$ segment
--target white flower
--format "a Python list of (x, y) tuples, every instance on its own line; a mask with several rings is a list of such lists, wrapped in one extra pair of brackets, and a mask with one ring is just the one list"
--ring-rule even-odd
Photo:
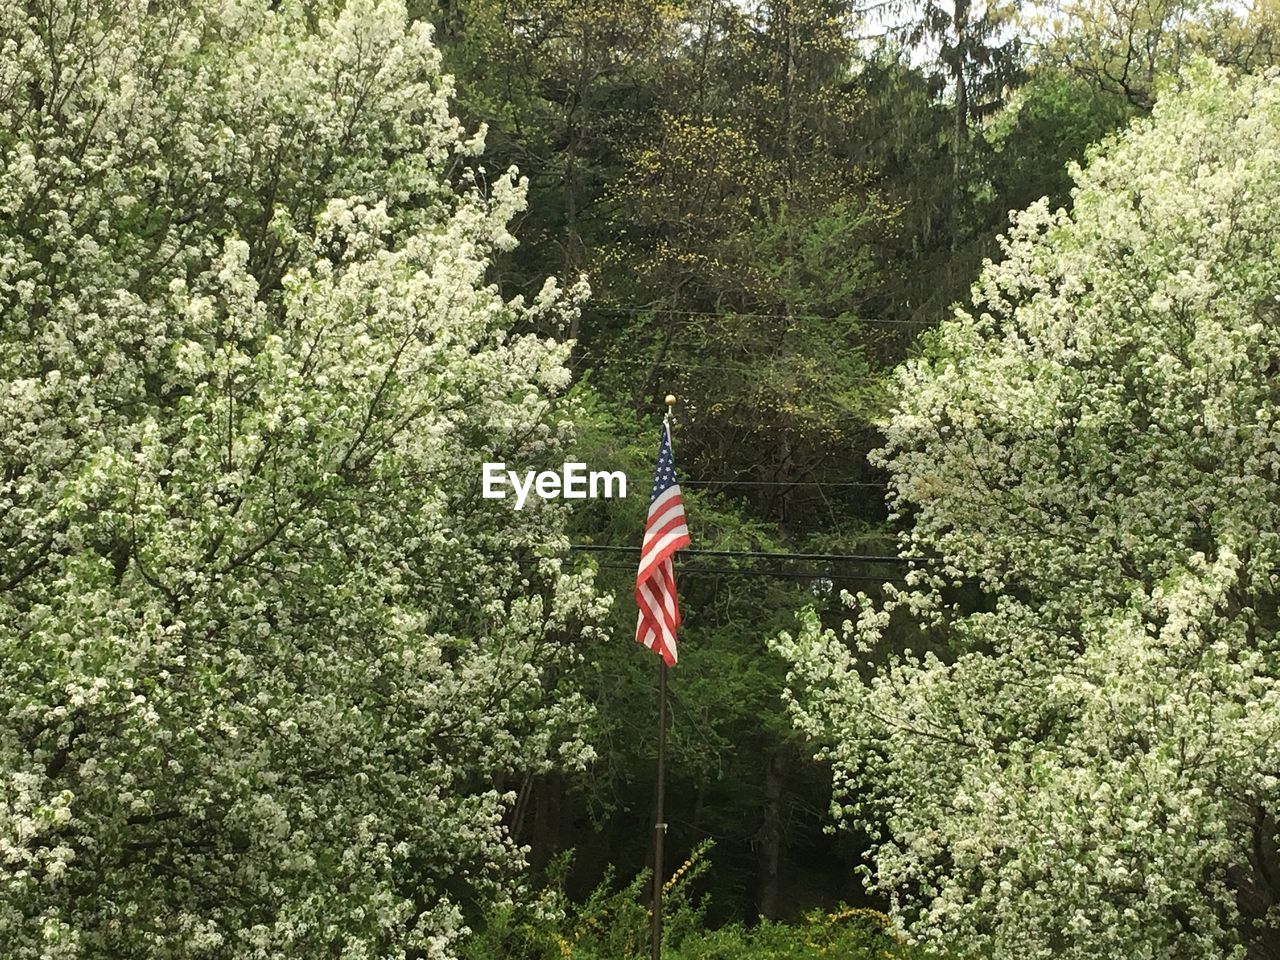
[[(1038, 204), (1014, 218), (1001, 261), (987, 265), (973, 290), (974, 306), (940, 328), (935, 361), (915, 360), (899, 372), (897, 402), (876, 461), (892, 471), (896, 514), (912, 517), (902, 551), (943, 558), (877, 610), (862, 609), (843, 641), (810, 616), (777, 646), (794, 661), (792, 703), (797, 721), (833, 762), (837, 817), (879, 833), (867, 878), (911, 934), (982, 955), (1084, 960), (1119, 957), (1183, 960), (1243, 958), (1254, 939), (1275, 936), (1274, 889), (1253, 851), (1274, 845), (1280, 715), (1280, 645), (1273, 624), (1280, 553), (1280, 472), (1269, 424), (1277, 417), (1274, 370), (1280, 367), (1280, 319), (1272, 299), (1280, 278), (1280, 77), (1242, 79), (1201, 64), (1185, 85), (1081, 172), (1070, 218)], [(925, 657), (882, 649), (890, 613), (916, 616), (940, 651)], [(942, 589), (956, 575), (1002, 586), (982, 612), (944, 604)], [(874, 669), (848, 669), (850, 643)]]

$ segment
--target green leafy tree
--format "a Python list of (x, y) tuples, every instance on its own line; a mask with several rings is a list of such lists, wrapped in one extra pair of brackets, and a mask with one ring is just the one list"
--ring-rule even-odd
[(875, 374), (900, 343), (866, 322), (864, 308), (877, 273), (873, 246), (892, 215), (867, 183), (867, 169), (853, 156), (862, 104), (849, 69), (855, 53), (850, 18), (837, 4), (789, 1), (776, 3), (708, 4), (701, 36), (710, 46), (685, 50), (680, 67), (687, 77), (679, 97), (670, 99), (623, 156), (626, 164), (610, 194), (629, 221), (603, 251), (607, 278), (596, 286), (601, 302), (618, 304), (611, 336), (587, 347), (598, 366), (598, 383), (628, 392), (637, 407), (653, 403), (671, 388), (681, 395), (698, 430), (684, 443), (685, 462), (701, 473), (763, 484), (748, 497), (756, 514), (774, 521), (790, 536), (803, 537), (833, 516), (820, 497), (792, 483), (846, 477), (851, 465), (831, 453), (858, 444), (875, 408)]
[[(574, 369), (586, 372), (577, 460), (627, 469), (634, 480), (652, 470), (653, 414), (668, 391), (681, 395), (678, 459), (689, 489), (699, 547), (846, 552), (850, 543), (883, 544), (881, 478), (864, 454), (878, 444), (885, 372), (906, 355), (916, 334), (939, 320), (967, 287), (1009, 211), (1043, 195), (1070, 204), (1065, 164), (1124, 119), (1122, 109), (1081, 81), (1043, 67), (1021, 96), (1012, 87), (1023, 78), (1008, 5), (966, 8), (961, 59), (933, 56), (951, 28), (934, 9), (924, 55), (867, 49), (857, 36), (866, 23), (836, 0), (638, 2), (475, 0), (422, 0), (415, 13), (434, 22), (449, 71), (456, 72), (463, 118), (489, 124), (487, 151), (501, 166), (514, 161), (531, 179), (532, 208), (517, 224), (521, 247), (498, 256), (496, 277), (507, 292), (532, 292), (546, 269), (586, 271), (596, 292), (575, 327)], [(720, 842), (712, 920), (831, 902), (857, 838), (829, 842), (821, 833), (826, 771), (808, 761), (780, 707), (784, 668), (759, 638), (782, 627), (797, 604), (830, 598), (874, 569), (842, 563), (826, 581), (818, 564), (767, 563), (721, 575), (708, 570), (748, 566), (721, 558), (682, 566), (687, 654), (680, 666), (670, 766), (675, 851), (711, 834)], [(652, 787), (653, 665), (630, 645), (635, 613), (627, 602), (611, 616), (617, 639), (573, 673), (599, 709), (592, 730), (601, 760), (586, 775), (538, 774), (521, 779), (512, 823), (540, 869), (565, 845), (578, 846), (570, 889), (585, 893), (609, 861), (625, 872), (645, 863)], [(643, 515), (643, 498), (577, 507), (572, 539), (613, 547), (634, 545)], [(601, 554), (601, 579), (620, 596), (630, 596), (631, 557)], [(953, 68), (964, 71), (964, 174), (957, 180)]]
[[(617, 170), (619, 148), (628, 138), (636, 116), (648, 110), (663, 80), (658, 65), (672, 48), (679, 45), (680, 6), (641, 0), (416, 0), (414, 11), (435, 24), (447, 71), (457, 77), (459, 113), (466, 122), (487, 125), (486, 153), (504, 165), (516, 165), (530, 181), (530, 207), (520, 221), (521, 248), (498, 259), (503, 286), (533, 295), (549, 267), (570, 277), (592, 268), (598, 238), (612, 230), (614, 211), (604, 197)], [(574, 319), (571, 331), (576, 339), (585, 333)]]
[[(1280, 215), (1280, 81), (1243, 79), (1201, 62), (1183, 86), (1078, 171), (1071, 215), (1035, 204), (1017, 219), (1000, 262), (989, 265), (973, 289), (974, 306), (940, 328), (925, 357), (903, 366), (880, 460), (891, 472), (904, 552), (937, 557), (887, 606), (862, 600), (846, 646), (812, 616), (782, 647), (794, 660), (798, 719), (835, 765), (836, 814), (876, 837), (869, 886), (892, 898), (894, 915), (914, 936), (993, 956), (1203, 958), (1274, 956), (1280, 939), (1276, 808), (1280, 797), (1280, 657), (1275, 569), (1280, 557), (1280, 456), (1276, 448)], [(872, 653), (893, 623), (907, 619), (927, 631), (916, 652)], [(966, 576), (983, 586), (986, 602), (959, 606), (953, 584)]]
[(992, 149), (989, 178), (994, 205), (1002, 218), (1008, 210), (1021, 210), (1045, 196), (1051, 209), (1071, 207), (1072, 162), (1083, 160), (1088, 147), (1105, 139), (1128, 119), (1131, 113), (1122, 102), (1097, 91), (1084, 81), (1061, 70), (1042, 67), (1033, 72), (1027, 83), (1012, 95), (1005, 109), (992, 119), (983, 135)]
[(8, 958), (451, 957), (469, 905), (504, 899), (523, 854), (503, 825), (521, 775), (588, 762), (582, 697), (557, 679), (605, 613), (589, 579), (563, 567), (564, 514), (547, 506), (516, 511), (478, 496), (481, 460), (558, 460), (569, 433), (552, 399), (567, 385), (566, 347), (510, 328), (564, 324), (574, 305), (549, 282), (534, 301), (504, 301), (485, 280), (491, 256), (514, 243), (506, 225), (523, 205), (523, 185), (468, 165), (481, 146), (451, 116), (438, 52), (393, 0), (225, 4), (46, 0), (0, 10), (0, 555), (0, 941)]
[(1276, 62), (1280, 37), (1280, 12), (1271, 0), (1246, 5), (1212, 0), (1062, 0), (1045, 11), (1037, 11), (1031, 20), (1047, 20), (1048, 34), (1045, 55), (1096, 86), (1099, 91), (1118, 97), (1140, 111), (1149, 112), (1157, 98), (1159, 80), (1173, 77), (1196, 56), (1209, 56), (1220, 64), (1254, 72)]

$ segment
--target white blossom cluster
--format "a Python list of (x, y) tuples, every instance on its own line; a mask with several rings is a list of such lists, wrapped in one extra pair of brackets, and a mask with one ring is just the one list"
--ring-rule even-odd
[(567, 413), (551, 404), (568, 382), (563, 344), (514, 330), (549, 329), (575, 308), (552, 282), (533, 303), (505, 302), (485, 280), (490, 256), (514, 243), (506, 225), (523, 204), (524, 186), (509, 174), (488, 181), (449, 106), (450, 86), (425, 26), (411, 24), (399, 0), (212, 0), (35, 0), (0, 4), (0, 953), (8, 960), (71, 958), (443, 958), (453, 955), (466, 903), (504, 898), (522, 857), (503, 824), (522, 777), (588, 762), (582, 698), (563, 678), (606, 612), (588, 577), (561, 568), (565, 516), (550, 504), (518, 512), (479, 497), (476, 466), (484, 460), (557, 461), (568, 436)]
[[(792, 660), (796, 719), (834, 766), (837, 819), (873, 835), (867, 884), (890, 898), (900, 927), (922, 942), (993, 958), (1200, 960), (1272, 956), (1280, 939), (1280, 863), (1276, 837), (1280, 797), (1280, 650), (1277, 587), (1280, 562), (1280, 76), (1243, 79), (1201, 64), (1144, 119), (1094, 153), (1077, 177), (1073, 213), (1051, 213), (1043, 202), (1016, 216), (1000, 263), (988, 263), (973, 290), (974, 305), (940, 328), (927, 356), (901, 368), (880, 461), (892, 474), (891, 502), (904, 528), (903, 555), (937, 557), (884, 603), (849, 597), (859, 613), (838, 636), (811, 615), (778, 645)], [(905, 625), (924, 634), (916, 652), (900, 650)], [(978, 580), (984, 602), (958, 583)]]

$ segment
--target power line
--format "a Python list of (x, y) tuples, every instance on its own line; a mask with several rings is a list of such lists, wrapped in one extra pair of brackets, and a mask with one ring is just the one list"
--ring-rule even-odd
[[(879, 575), (856, 572), (852, 573), (827, 570), (821, 572), (790, 570), (707, 566), (696, 562), (692, 565), (682, 563), (679, 568), (680, 576), (719, 576), (841, 582), (852, 581), (876, 583), (910, 583), (903, 575)], [(918, 558), (898, 558), (879, 556), (796, 554), (738, 551), (692, 550), (686, 548), (680, 553), (704, 556), (729, 557), (740, 556), (779, 559), (830, 557), (836, 559), (903, 562)], [(570, 549), (576, 551), (636, 552), (640, 548), (605, 545), (572, 545)], [(597, 563), (598, 569), (630, 572), (633, 576), (637, 568), (632, 564), (605, 561)], [(955, 583), (971, 585), (981, 583), (977, 578), (959, 578)]]
[[(942, 558), (914, 557), (902, 557), (891, 555), (867, 554), (826, 554), (714, 549), (685, 548), (679, 552), (686, 556), (701, 556), (725, 558), (765, 558), (777, 560), (819, 562), (856, 562), (887, 563), (936, 562)], [(591, 544), (572, 544), (570, 549), (576, 551), (622, 553), (636, 553), (640, 551), (640, 546)]]
[[(725, 567), (683, 566), (679, 567), (679, 576), (693, 575), (763, 577), (778, 579), (841, 581), (853, 580), (879, 583), (890, 582), (906, 583), (905, 578), (898, 576), (875, 576), (864, 574), (849, 574), (829, 572), (817, 573), (798, 571), (739, 569)], [(602, 563), (598, 566), (603, 569), (620, 570), (635, 572), (635, 567), (626, 564)]]
[[(604, 358), (594, 357), (584, 354), (570, 361), (567, 367), (577, 370), (589, 365), (604, 368), (627, 368), (652, 367), (685, 371), (715, 371), (720, 372), (759, 373), (759, 369), (752, 361), (742, 360), (731, 364), (696, 362), (666, 359), (659, 361), (652, 361), (644, 357), (616, 358)], [(844, 383), (888, 386), (889, 375), (887, 371), (884, 376), (863, 376), (842, 378)]]
[(704, 479), (694, 480), (680, 479), (680, 486), (749, 486), (754, 487), (775, 486), (829, 488), (840, 487), (877, 489), (884, 490), (889, 488), (889, 484), (884, 482), (862, 481), (807, 481), (759, 480)]
[(748, 311), (702, 311), (673, 308), (651, 307), (631, 307), (596, 305), (587, 305), (586, 310), (594, 309), (598, 312), (608, 312), (624, 314), (645, 314), (711, 318), (739, 318), (837, 322), (851, 322), (863, 324), (914, 326), (933, 325), (936, 321), (921, 319), (905, 319), (862, 317), (850, 315), (838, 316), (828, 316), (812, 314), (790, 314)]
[[(909, 583), (905, 576), (839, 572), (830, 569), (821, 572), (792, 570), (704, 566), (696, 562), (692, 565), (681, 564), (679, 573), (696, 575), (762, 577), (778, 579), (842, 581), (888, 582)], [(917, 557), (903, 557), (869, 554), (821, 554), (687, 548), (681, 551), (681, 556), (698, 557), (765, 559), (782, 561), (890, 563), (937, 562), (943, 558)], [(637, 554), (640, 550), (638, 546), (575, 544), (569, 548), (573, 551)], [(599, 568), (634, 572), (635, 566), (607, 561), (598, 563)], [(977, 584), (978, 580), (966, 577), (956, 581), (963, 584)]]

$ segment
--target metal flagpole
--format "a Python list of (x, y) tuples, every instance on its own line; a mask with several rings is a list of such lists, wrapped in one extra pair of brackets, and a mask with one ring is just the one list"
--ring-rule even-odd
[[(653, 879), (652, 929), (652, 960), (661, 960), (662, 918), (662, 901), (664, 881), (664, 840), (667, 827), (664, 814), (665, 786), (665, 767), (667, 695), (667, 665), (663, 656), (658, 656), (659, 720), (658, 725), (655, 839), (655, 853)], [(671, 413), (677, 398), (669, 393), (665, 399), (667, 406), (664, 424), (670, 442)]]
[(655, 850), (652, 919), (652, 960), (661, 960), (662, 916), (662, 902), (664, 878), (663, 862), (664, 840), (667, 825), (664, 821), (664, 783), (667, 682), (667, 667), (664, 659), (660, 656), (658, 669), (659, 677), (659, 715), (657, 769), (657, 792), (655, 834)]

